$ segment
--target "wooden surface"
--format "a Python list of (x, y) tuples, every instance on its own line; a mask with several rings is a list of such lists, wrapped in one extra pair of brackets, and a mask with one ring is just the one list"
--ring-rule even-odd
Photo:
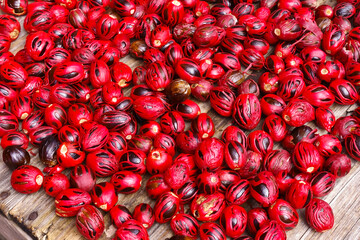
[[(15, 240), (36, 238), (44, 240), (46, 239), (53, 240), (58, 239), (71, 240), (84, 239), (77, 231), (74, 218), (60, 218), (55, 215), (54, 199), (46, 195), (43, 190), (33, 194), (27, 195), (17, 193), (10, 187), (10, 180), (11, 172), (1, 160), (0, 163), (0, 211), (10, 222), (6, 222), (3, 217), (0, 217), (0, 238)], [(318, 240), (322, 239), (331, 240), (360, 240), (360, 164), (353, 160), (352, 162), (353, 166), (351, 172), (345, 177), (337, 181), (334, 190), (327, 196), (322, 198), (331, 205), (334, 211), (335, 219), (335, 224), (332, 230), (322, 233), (316, 233), (308, 227), (304, 219), (304, 210), (299, 211), (300, 221), (298, 225), (294, 230), (287, 232), (288, 239), (293, 240)], [(153, 206), (154, 202), (147, 197), (144, 187), (142, 187), (136, 194), (128, 195), (119, 194), (119, 199), (118, 203), (127, 206), (131, 212), (136, 205), (143, 202), (149, 203)], [(211, 110), (208, 103), (199, 103), (202, 112), (207, 112), (213, 119), (216, 125), (216, 132), (215, 137), (220, 137), (223, 130), (232, 123), (231, 119), (221, 117)], [(169, 224), (156, 224), (148, 231), (151, 240), (163, 240), (172, 236)], [(18, 39), (12, 43), (11, 50), (14, 54), (21, 49), (22, 49), (26, 38), (26, 32), (22, 29), (21, 33)], [(337, 117), (347, 115), (358, 106), (345, 107), (333, 104), (332, 109)], [(110, 224), (109, 215), (105, 213), (106, 229), (101, 239), (111, 239), (116, 229)], [(121, 59), (134, 69), (140, 62), (128, 57)], [(31, 161), (31, 164), (43, 169), (43, 166), (36, 155)], [(32, 237), (31, 238), (19, 230), (19, 226)], [(148, 180), (148, 174), (143, 178), (143, 184)], [(24, 17), (18, 17), (22, 25)], [(2, 158), (2, 148), (0, 151), (0, 158)], [(105, 181), (108, 179), (99, 179), (99, 181)], [(321, 135), (326, 132), (320, 131)], [(310, 126), (315, 127), (311, 122)], [(129, 93), (129, 88), (125, 92)]]

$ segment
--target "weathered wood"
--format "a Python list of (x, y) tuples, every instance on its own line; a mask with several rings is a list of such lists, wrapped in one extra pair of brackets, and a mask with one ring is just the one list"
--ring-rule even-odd
[(12, 239), (21, 240), (32, 240), (32, 238), (20, 228), (17, 224), (3, 216), (4, 215), (0, 214), (0, 240), (8, 240)]
[[(17, 193), (10, 187), (10, 179), (11, 173), (2, 161), (0, 162), (0, 210), (7, 218), (13, 221), (4, 223), (3, 216), (0, 216), (0, 237), (1, 233), (5, 239), (28, 239), (25, 234), (17, 230), (16, 226), (20, 226), (26, 229), (34, 238), (54, 240), (57, 239), (72, 240), (83, 239), (77, 231), (75, 224), (74, 218), (60, 218), (55, 215), (54, 199), (46, 195), (43, 190), (30, 195), (25, 195)], [(360, 193), (358, 190), (360, 186), (360, 164), (352, 160), (353, 167), (350, 173), (344, 178), (337, 180), (335, 188), (329, 195), (324, 198), (333, 208), (336, 219), (334, 228), (328, 232), (322, 233), (317, 233), (309, 228), (305, 221), (303, 210), (299, 211), (301, 219), (298, 226), (294, 230), (287, 232), (288, 239), (293, 240), (304, 240), (308, 239), (315, 240), (330, 240), (344, 239), (355, 240), (360, 239)], [(154, 201), (148, 198), (143, 184), (141, 188), (136, 194), (128, 195), (119, 194), (119, 199), (118, 203), (127, 206), (131, 212), (137, 204), (144, 202), (154, 205)], [(209, 103), (198, 102), (202, 112), (206, 112), (211, 116), (215, 123), (217, 130), (214, 137), (221, 137), (221, 133), (228, 125), (232, 124), (232, 118), (223, 118), (211, 109)], [(148, 231), (151, 240), (162, 240), (172, 236), (169, 224), (156, 224)], [(11, 45), (11, 50), (14, 54), (23, 48), (27, 34), (22, 27), (19, 38)], [(356, 105), (350, 107), (346, 106), (334, 105), (332, 109), (337, 117), (347, 115), (358, 106)], [(110, 224), (109, 214), (103, 212), (105, 216), (106, 230), (100, 239), (111, 239), (116, 229)], [(142, 63), (128, 56), (120, 60), (127, 63), (133, 69)], [(37, 156), (32, 158), (31, 163), (41, 169), (44, 167), (39, 161)], [(123, 92), (127, 95), (130, 93), (130, 87)], [(143, 181), (145, 183), (149, 176), (145, 175)], [(18, 18), (22, 25), (24, 17)], [(99, 179), (99, 181), (105, 181), (109, 179)], [(274, 147), (279, 149), (279, 144)], [(322, 129), (321, 134), (326, 133)], [(310, 126), (315, 127), (312, 122)], [(0, 157), (2, 154), (2, 150), (0, 150)]]

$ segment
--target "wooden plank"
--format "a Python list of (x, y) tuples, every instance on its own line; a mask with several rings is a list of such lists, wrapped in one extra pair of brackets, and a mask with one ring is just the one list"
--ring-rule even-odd
[(11, 221), (4, 216), (0, 214), (0, 230), (1, 228), (0, 235), (0, 240), (9, 240), (13, 239), (20, 240), (32, 240), (33, 238), (31, 237), (20, 228), (17, 224), (12, 221)]

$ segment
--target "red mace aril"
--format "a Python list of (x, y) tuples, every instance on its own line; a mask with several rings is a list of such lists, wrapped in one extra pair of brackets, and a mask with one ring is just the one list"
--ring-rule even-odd
[(142, 178), (141, 175), (128, 171), (118, 171), (120, 172), (116, 172), (111, 178), (110, 181), (114, 186), (117, 193), (129, 194), (134, 193), (138, 191), (141, 185)]
[(211, 107), (219, 114), (225, 117), (229, 117), (232, 115), (233, 109), (233, 104), (235, 100), (235, 95), (231, 90), (230, 88), (223, 86), (219, 86), (217, 87), (213, 87), (210, 92), (210, 99)]
[(335, 123), (335, 118), (334, 114), (331, 109), (318, 107), (315, 111), (315, 117), (317, 126), (322, 128), (329, 132), (331, 132), (331, 130)]
[(292, 159), (295, 166), (297, 168), (301, 171), (305, 173), (313, 173), (315, 172), (322, 167), (323, 163), (323, 158), (320, 154), (316, 147), (312, 144), (307, 142), (299, 142), (295, 147), (293, 154), (293, 158)]
[(322, 46), (325, 52), (330, 55), (333, 56), (344, 46), (345, 42), (345, 33), (339, 26), (335, 24), (332, 24), (325, 30), (324, 35), (322, 41)]
[(252, 79), (247, 79), (241, 84), (240, 85), (237, 90), (238, 94), (255, 94), (258, 98), (260, 94), (260, 90), (258, 85), (256, 81)]
[(179, 23), (182, 19), (184, 14), (184, 7), (182, 2), (177, 0), (173, 0), (166, 3), (162, 11), (162, 17), (164, 21), (164, 23), (170, 26), (174, 26)]
[(285, 231), (288, 231), (295, 228), (297, 225), (299, 220), (299, 216), (296, 210), (286, 201), (281, 199), (277, 199), (275, 203), (271, 206), (270, 206), (268, 210), (269, 216), (271, 220), (275, 220), (282, 225), (285, 229)]
[(285, 102), (282, 98), (277, 95), (273, 94), (268, 94), (264, 96), (263, 96), (260, 101), (261, 107), (261, 112), (265, 114), (264, 115), (268, 116), (272, 114), (281, 114), (285, 108), (286, 107), (286, 103)]
[(68, 180), (67, 176), (61, 173), (55, 173), (57, 174), (49, 175), (44, 177), (43, 187), (45, 191), (49, 196), (56, 197), (61, 191), (66, 189), (70, 187), (69, 178)]
[(258, 99), (255, 95), (251, 94), (240, 94), (236, 99), (234, 103), (234, 111), (232, 116), (236, 123), (238, 123), (240, 127), (245, 129), (248, 130), (254, 129), (258, 124), (260, 120), (261, 116), (261, 108), (260, 103)]
[(225, 34), (226, 34), (224, 29), (220, 27), (211, 25), (202, 25), (197, 28), (193, 36), (193, 40), (194, 44), (198, 47), (214, 47), (218, 45), (222, 40), (225, 36)]
[(266, 72), (262, 74), (258, 80), (259, 87), (262, 93), (267, 94), (271, 94), (276, 93), (279, 87), (279, 77), (275, 74), (273, 74), (269, 72)]
[(171, 190), (171, 188), (166, 184), (164, 179), (163, 174), (156, 174), (158, 175), (154, 175), (149, 178), (146, 184), (146, 191), (149, 197), (156, 200), (162, 194)]
[(133, 218), (143, 225), (142, 226), (146, 229), (150, 228), (154, 223), (155, 221), (154, 211), (150, 205), (145, 203), (141, 203), (134, 208), (133, 214)]
[(4, 135), (1, 140), (1, 146), (4, 150), (7, 147), (12, 146), (21, 147), (19, 148), (27, 149), (29, 143), (28, 136), (23, 133), (19, 131), (13, 131)]
[[(60, 105), (65, 108), (67, 108), (71, 106), (76, 100), (76, 95), (74, 90), (70, 85), (66, 84), (56, 84), (50, 88), (50, 91), (49, 102), (46, 102), (45, 107), (50, 103), (56, 103)], [(42, 93), (43, 95), (48, 94), (46, 93)], [(35, 93), (36, 94), (37, 90)]]
[(185, 121), (186, 120), (192, 120), (194, 119), (201, 113), (199, 105), (195, 102), (189, 99), (186, 99), (186, 100), (182, 102), (177, 104), (174, 106), (174, 110), (175, 110), (181, 114)]
[(179, 152), (191, 154), (195, 153), (196, 150), (202, 140), (197, 133), (195, 133), (192, 131), (184, 131), (186, 132), (182, 132), (176, 136), (176, 145), (179, 151)]
[(267, 222), (259, 229), (255, 236), (255, 240), (267, 239), (273, 237), (273, 236), (277, 236), (277, 239), (280, 240), (286, 240), (286, 233), (284, 228), (281, 224), (274, 220)]
[(335, 99), (334, 95), (324, 86), (320, 84), (314, 84), (307, 86), (303, 92), (302, 97), (312, 105), (316, 107), (319, 107), (328, 108), (334, 103)]
[(146, 160), (146, 168), (149, 173), (153, 175), (161, 173), (164, 173), (172, 164), (172, 156), (168, 153), (167, 153), (165, 149), (161, 148), (155, 148), (150, 151)]
[(270, 221), (267, 213), (265, 209), (261, 208), (253, 208), (247, 212), (247, 218), (248, 216), (247, 223), (247, 228), (249, 232), (251, 235), (255, 235), (258, 230), (265, 224)]
[(167, 184), (167, 185), (171, 186), (172, 189), (178, 189), (184, 185), (188, 180), (189, 178), (189, 169), (186, 163), (182, 162), (178, 161), (180, 162), (174, 162), (174, 163), (164, 174), (164, 179)]
[(340, 140), (334, 136), (329, 134), (324, 134), (326, 135), (319, 136), (314, 143), (314, 144), (318, 149), (320, 154), (325, 157), (329, 157), (335, 154), (341, 153), (342, 149), (342, 146)]
[(17, 88), (22, 88), (25, 84), (26, 78), (27, 80), (28, 75), (25, 69), (18, 63), (14, 61), (9, 61), (1, 65), (0, 70), (0, 76), (2, 80), (3, 84), (4, 83), (9, 87), (19, 89)]
[(172, 37), (170, 31), (169, 27), (165, 25), (159, 25), (151, 32), (150, 43), (152, 47), (159, 48), (163, 47), (171, 38)]
[(199, 146), (195, 153), (195, 162), (198, 167), (199, 168), (203, 170), (207, 169), (210, 170), (216, 170), (222, 165), (224, 156), (224, 147), (223, 143), (219, 140), (215, 138), (210, 138), (203, 140), (203, 141)]
[(239, 175), (243, 178), (249, 178), (257, 175), (261, 167), (262, 158), (261, 154), (251, 151), (247, 151), (247, 160), (243, 168), (239, 170)]
[(122, 224), (116, 232), (116, 236), (115, 236), (114, 240), (120, 240), (128, 238), (132, 238), (134, 239), (138, 238), (140, 239), (149, 240), (148, 232), (146, 230), (142, 225), (142, 224), (135, 220), (131, 219), (129, 220), (128, 220)]
[(112, 183), (108, 182), (102, 182), (100, 183), (95, 185), (90, 194), (93, 204), (97, 207), (107, 212), (110, 211), (111, 208), (115, 206), (116, 202), (118, 201), (118, 197), (115, 191), (114, 185)]
[(315, 175), (313, 177), (310, 183), (313, 193), (315, 197), (322, 197), (328, 195), (333, 189), (335, 185), (336, 177), (332, 174), (328, 172), (324, 171), (320, 172), (319, 172)]
[(216, 193), (220, 186), (220, 180), (218, 175), (217, 172), (210, 172), (205, 170), (200, 174), (197, 177), (197, 183), (199, 191), (207, 194), (211, 194)]
[(113, 79), (120, 87), (128, 87), (131, 82), (133, 77), (131, 68), (126, 64), (122, 62), (116, 62), (112, 67), (110, 71)]
[(111, 77), (109, 68), (105, 62), (100, 60), (96, 60), (91, 64), (89, 73), (91, 85), (95, 88), (99, 88), (101, 87), (111, 80)]
[(275, 202), (279, 195), (279, 190), (274, 176), (271, 172), (267, 171), (262, 171), (257, 175), (253, 178), (251, 178), (250, 183), (251, 189), (250, 187), (251, 196), (264, 207), (268, 207), (270, 206)]
[(316, 198), (314, 198), (306, 208), (305, 215), (307, 222), (315, 231), (320, 232), (324, 232), (332, 228), (334, 224), (334, 217), (333, 212), (331, 207), (328, 203), (323, 200)]
[(249, 181), (245, 179), (242, 179), (238, 181), (229, 185), (226, 191), (225, 197), (228, 204), (234, 204), (241, 205), (248, 201), (250, 197), (250, 185)]
[(20, 120), (25, 120), (34, 109), (34, 104), (32, 98), (28, 95), (18, 95), (15, 99), (15, 100), (10, 103), (11, 112)]
[(343, 154), (334, 154), (327, 159), (325, 160), (324, 167), (325, 170), (333, 174), (337, 178), (345, 176), (350, 172), (351, 168), (351, 161), (349, 157), (347, 155)]
[(202, 193), (203, 194), (198, 194), (193, 200), (190, 206), (190, 209), (193, 216), (199, 221), (216, 221), (220, 216), (225, 207), (225, 198), (223, 194), (217, 192), (213, 194), (209, 195)]
[(240, 237), (245, 231), (245, 230), (247, 223), (247, 213), (245, 209), (238, 205), (234, 204), (226, 207), (221, 214), (219, 222), (224, 229), (227, 236), (234, 238)]
[(38, 191), (41, 187), (43, 183), (44, 178), (42, 172), (37, 168), (33, 166), (29, 165), (24, 165), (19, 167), (12, 172), (11, 179), (11, 184), (12, 188), (18, 192), (25, 194), (30, 194)]
[(109, 151), (101, 149), (89, 153), (86, 157), (86, 163), (89, 168), (99, 177), (106, 177), (110, 176), (116, 172), (118, 171), (119, 167), (117, 160), (114, 155), (112, 155)]
[(29, 133), (29, 137), (30, 143), (37, 147), (39, 147), (44, 140), (49, 136), (54, 135), (58, 132), (57, 131), (55, 128), (48, 126), (43, 126), (39, 127)]
[(353, 133), (356, 133), (360, 126), (359, 123), (356, 118), (355, 118), (351, 116), (347, 116), (345, 117), (341, 117), (337, 119), (336, 118), (335, 124), (331, 132), (332, 135), (336, 136), (339, 140), (343, 142), (346, 137), (347, 136)]
[(112, 105), (117, 105), (120, 101), (123, 95), (121, 87), (117, 84), (113, 82), (109, 82), (102, 86), (102, 95), (105, 102), (106, 103)]
[(279, 87), (277, 93), (277, 95), (281, 97), (286, 102), (298, 97), (300, 97), (303, 92), (305, 88), (305, 83), (303, 78), (299, 76), (292, 76), (290, 77), (284, 78), (280, 78)]
[(107, 142), (109, 135), (109, 130), (104, 126), (95, 122), (89, 122), (91, 121), (81, 124), (80, 128), (81, 140), (82, 149), (89, 152), (97, 150), (103, 147)]
[(58, 104), (51, 104), (45, 109), (44, 113), (45, 117), (45, 123), (50, 126), (55, 128), (56, 129), (60, 129), (67, 121), (67, 115), (65, 110)]
[(170, 224), (171, 228), (174, 233), (174, 234), (186, 237), (195, 238), (196, 236), (197, 238), (199, 225), (196, 219), (190, 215), (181, 213), (175, 215), (175, 217), (171, 220)]
[(202, 140), (203, 139), (210, 138), (214, 135), (215, 131), (215, 126), (211, 118), (208, 114), (204, 113), (200, 113), (191, 123), (191, 128), (193, 132), (198, 133)]
[(159, 197), (156, 202), (154, 207), (155, 219), (158, 223), (165, 223), (170, 221), (175, 215), (178, 211), (179, 209), (180, 201), (179, 199), (174, 193), (170, 192), (166, 192), (159, 196)]
[(267, 154), (268, 152), (272, 150), (273, 146), (273, 141), (271, 137), (265, 131), (261, 130), (257, 130), (252, 132), (248, 135), (248, 149), (261, 154), (263, 156)]
[(17, 39), (19, 35), (21, 29), (19, 21), (13, 16), (4, 14), (0, 17), (0, 21), (1, 29), (0, 34), (3, 35), (7, 36), (13, 41)]
[(32, 59), (36, 61), (41, 61), (45, 59), (48, 55), (50, 51), (54, 46), (54, 44), (49, 34), (45, 32), (41, 31), (36, 32), (32, 33), (31, 34), (27, 36), (25, 46), (26, 46), (26, 50)]
[(70, 186), (73, 188), (78, 188), (87, 192), (89, 192), (92, 190), (96, 183), (96, 177), (94, 173), (88, 166), (84, 165), (78, 165), (74, 167), (70, 173), (70, 178), (69, 176), (70, 182)]
[(299, 99), (295, 99), (291, 101), (290, 101), (282, 113), (282, 116), (285, 121), (289, 126), (296, 127), (302, 126), (302, 125), (315, 119), (315, 114), (313, 106), (308, 102), (304, 100)]
[(109, 212), (111, 221), (115, 226), (119, 228), (122, 224), (131, 219), (132, 219), (131, 213), (125, 206), (121, 205), (115, 205)]
[[(339, 78), (344, 78), (345, 76), (345, 69), (342, 63), (337, 60), (333, 61), (328, 61), (324, 63), (320, 63), (318, 70), (318, 76), (320, 80), (324, 81), (329, 83)], [(349, 81), (351, 81), (350, 78)]]
[(82, 207), (91, 203), (91, 198), (89, 194), (89, 193), (77, 188), (70, 188), (62, 191), (56, 196), (55, 201), (55, 211), (57, 216), (62, 217), (71, 217), (75, 216)]
[(238, 170), (242, 168), (245, 164), (247, 157), (246, 149), (240, 142), (234, 141), (229, 141), (225, 143), (224, 152), (224, 156), (225, 162), (230, 169), (234, 170)]
[(285, 121), (279, 116), (275, 114), (272, 114), (265, 118), (262, 129), (267, 133), (268, 133), (273, 141), (278, 142), (282, 141), (285, 137), (287, 133), (288, 130), (287, 129)]
[(226, 240), (226, 236), (222, 228), (217, 223), (211, 222), (206, 222), (200, 225), (199, 232), (200, 238), (205, 240), (209, 240), (215, 236), (216, 239), (221, 240)]
[(132, 150), (139, 150), (145, 153), (146, 154), (148, 154), (151, 149), (152, 151), (153, 143), (153, 142), (151, 138), (145, 136), (139, 135), (135, 135), (128, 141), (127, 145), (127, 149)]
[(190, 180), (184, 184), (181, 188), (175, 190), (174, 193), (179, 197), (181, 205), (182, 204), (186, 204), (191, 202), (194, 197), (198, 194), (198, 190), (196, 182)]
[(122, 170), (127, 170), (140, 174), (144, 174), (146, 170), (145, 162), (146, 158), (146, 156), (142, 151), (136, 150), (127, 150), (122, 154), (118, 163), (119, 165), (119, 169)]
[[(23, 120), (22, 125), (22, 129), (25, 134), (27, 134), (33, 130), (45, 124), (44, 115), (43, 111), (39, 110), (35, 110), (25, 119)], [(18, 125), (16, 117), (14, 115), (14, 117), (16, 120), (16, 127), (12, 130), (16, 130)], [(0, 116), (5, 114), (1, 111), (0, 112)], [(3, 128), (0, 128), (0, 132), (1, 134), (1, 129)]]
[(85, 157), (85, 152), (82, 151), (81, 148), (79, 144), (75, 142), (65, 142), (61, 143), (57, 151), (57, 159), (60, 165), (66, 168), (74, 167), (75, 166), (80, 164), (84, 161)]
[(287, 41), (291, 41), (297, 39), (302, 33), (302, 29), (300, 25), (297, 20), (293, 19), (286, 19), (288, 20), (283, 20), (279, 22), (274, 30), (274, 33), (279, 39)]
[(279, 188), (280, 194), (285, 194), (291, 185), (295, 180), (292, 176), (291, 173), (285, 170), (283, 171), (278, 172), (278, 173), (275, 177)]
[(355, 103), (358, 99), (358, 94), (354, 85), (350, 82), (343, 79), (335, 79), (337, 80), (331, 82), (329, 86), (329, 90), (332, 92), (335, 97), (335, 102), (342, 105), (351, 105)]
[(289, 173), (292, 169), (292, 167), (291, 156), (289, 152), (285, 150), (272, 150), (264, 157), (263, 166), (264, 170), (272, 172), (275, 176), (280, 172), (284, 171)]
[(150, 64), (147, 69), (146, 76), (146, 82), (150, 89), (154, 90), (155, 91), (162, 91), (169, 85), (172, 80), (173, 76), (173, 72), (172, 68), (166, 65), (165, 63), (161, 62), (156, 62)]
[(200, 81), (196, 83), (191, 85), (191, 92), (192, 96), (196, 98), (198, 100), (204, 102), (208, 100), (210, 93), (211, 89), (212, 89), (213, 85), (212, 83), (206, 80), (200, 80)]
[(104, 231), (105, 225), (102, 213), (95, 207), (91, 205), (86, 205), (80, 209), (76, 216), (76, 226), (81, 235), (88, 239), (96, 239), (100, 238), (100, 237)]
[(122, 129), (128, 125), (131, 121), (132, 120), (130, 115), (128, 113), (121, 111), (116, 110), (114, 111), (110, 111), (103, 113), (104, 114), (100, 117), (99, 122), (101, 124), (111, 131), (118, 131)]
[(156, 119), (165, 113), (165, 107), (161, 100), (159, 98), (151, 96), (143, 96), (145, 97), (140, 97), (135, 100), (133, 106), (135, 113), (140, 117), (146, 120), (154, 120)]
[(68, 123), (76, 127), (80, 127), (81, 124), (86, 122), (88, 121), (92, 121), (93, 119), (93, 115), (91, 111), (88, 106), (82, 103), (78, 103), (71, 105), (68, 109)]
[(296, 209), (300, 209), (306, 207), (310, 202), (313, 197), (313, 192), (310, 183), (306, 182), (302, 180), (295, 180), (290, 186), (286, 193), (285, 199)]
[(54, 80), (58, 81), (59, 83), (72, 84), (78, 83), (82, 81), (85, 77), (85, 71), (83, 66), (81, 63), (70, 61), (63, 63), (56, 67), (54, 74)]

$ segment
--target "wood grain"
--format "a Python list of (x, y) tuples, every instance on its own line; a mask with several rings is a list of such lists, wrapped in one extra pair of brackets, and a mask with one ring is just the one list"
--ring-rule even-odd
[[(30, 195), (25, 195), (17, 193), (10, 187), (10, 179), (11, 173), (2, 161), (0, 161), (0, 204), (0, 211), (13, 222), (9, 225), (16, 226), (20, 226), (30, 233), (33, 238), (44, 240), (46, 239), (51, 240), (59, 239), (64, 240), (72, 240), (83, 239), (77, 231), (74, 218), (60, 218), (55, 215), (54, 199), (46, 195), (43, 190)], [(330, 203), (334, 211), (335, 217), (335, 225), (332, 230), (324, 233), (317, 233), (309, 228), (304, 220), (304, 210), (299, 211), (301, 218), (298, 227), (291, 231), (287, 232), (288, 239), (293, 240), (360, 240), (360, 164), (352, 161), (353, 167), (350, 173), (345, 177), (338, 180), (334, 190), (327, 196), (323, 199)], [(127, 206), (131, 212), (137, 204), (144, 202), (154, 205), (154, 201), (149, 199), (143, 185), (140, 190), (135, 194), (129, 195), (119, 194), (119, 199), (118, 203)], [(216, 125), (216, 130), (215, 137), (220, 137), (222, 132), (228, 125), (232, 124), (231, 118), (225, 118), (221, 117), (213, 111), (208, 103), (198, 102), (202, 112), (207, 112), (213, 119)], [(169, 224), (156, 224), (148, 231), (151, 240), (162, 240), (172, 236)], [(28, 239), (25, 235), (3, 223), (2, 217), (0, 217), (0, 232), (5, 234), (9, 232), (18, 237), (4, 237), (7, 239)], [(14, 54), (21, 49), (22, 49), (26, 38), (26, 33), (23, 28), (19, 37), (16, 41), (12, 43), (11, 50)], [(332, 109), (337, 117), (346, 115), (358, 106), (356, 105), (350, 107), (346, 106), (333, 105)], [(109, 215), (103, 212), (105, 216), (106, 226), (106, 230), (100, 239), (111, 239), (116, 229), (110, 224)], [(130, 57), (127, 57), (120, 60), (126, 63), (133, 69), (142, 62), (135, 60)], [(40, 162), (37, 156), (34, 156), (30, 162), (41, 169), (44, 167)], [(24, 17), (18, 17), (22, 25)], [(130, 88), (126, 88), (125, 94), (129, 94)], [(145, 175), (143, 181), (145, 183), (149, 176)], [(99, 181), (105, 181), (109, 179), (99, 179)], [(313, 122), (308, 125), (314, 127)], [(318, 131), (322, 134), (326, 131)], [(280, 147), (276, 144), (275, 148)], [(0, 155), (2, 157), (2, 149)]]

